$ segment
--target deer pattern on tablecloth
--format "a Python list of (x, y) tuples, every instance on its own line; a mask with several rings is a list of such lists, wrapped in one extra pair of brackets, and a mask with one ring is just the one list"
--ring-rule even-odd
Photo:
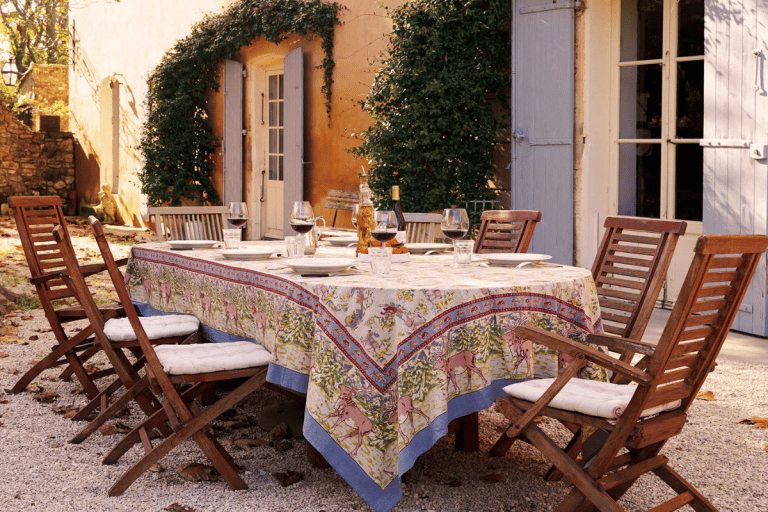
[[(571, 288), (555, 285), (537, 294), (523, 289), (453, 291), (425, 288), (421, 291), (403, 290), (389, 294), (372, 292), (370, 288), (331, 286), (326, 282), (313, 287), (269, 274), (220, 266), (208, 261), (187, 259), (165, 252), (135, 251), (125, 274), (134, 300), (148, 304), (157, 310), (193, 314), (209, 327), (259, 341), (272, 353), (272, 363), (299, 374), (311, 374), (307, 406), (310, 414), (382, 489), (398, 475), (397, 453), (434, 419), (446, 412), (448, 401), (458, 396), (482, 390), (496, 380), (556, 375), (559, 355), (537, 345), (519, 345), (509, 332), (519, 324), (535, 325), (579, 339), (599, 328), (597, 299), (590, 279)], [(594, 367), (585, 369), (585, 378), (607, 378)]]

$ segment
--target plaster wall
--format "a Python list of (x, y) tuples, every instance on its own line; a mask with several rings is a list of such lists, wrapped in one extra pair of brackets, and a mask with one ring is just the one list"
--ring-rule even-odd
[(194, 23), (201, 21), (206, 13), (217, 13), (229, 0), (184, 0), (172, 1), (132, 0), (128, 2), (93, 2), (70, 9), (70, 30), (73, 35), (69, 100), (72, 113), (70, 129), (75, 133), (79, 144), (76, 153), (77, 178), (82, 187), (83, 200), (88, 203), (98, 203), (96, 195), (104, 174), (105, 150), (101, 136), (104, 106), (105, 88), (119, 88), (119, 123), (120, 141), (118, 190), (120, 215), (125, 223), (140, 224), (142, 220), (142, 207), (137, 173), (141, 165), (138, 146), (141, 126), (145, 115), (143, 102), (147, 91), (147, 78), (166, 52), (177, 40), (186, 36)]

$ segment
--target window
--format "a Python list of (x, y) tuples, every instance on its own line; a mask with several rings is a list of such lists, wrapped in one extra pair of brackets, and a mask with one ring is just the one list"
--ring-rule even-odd
[(268, 74), (268, 131), (267, 154), (269, 179), (275, 181), (283, 181), (284, 177), (284, 149), (283, 145), (284, 131), (283, 113), (284, 111), (284, 93), (283, 88), (284, 79), (284, 74)]
[(703, 153), (699, 143), (703, 135), (704, 31), (704, 0), (622, 0), (620, 30), (618, 163), (619, 167), (619, 214), (626, 215), (698, 221), (702, 221), (703, 193)]

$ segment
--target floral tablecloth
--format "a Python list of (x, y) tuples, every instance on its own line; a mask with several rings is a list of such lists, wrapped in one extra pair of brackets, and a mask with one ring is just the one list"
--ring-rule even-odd
[[(519, 269), (488, 266), (480, 260), (463, 269), (451, 268), (452, 255), (411, 255), (409, 262), (393, 264), (389, 276), (372, 275), (366, 263), (331, 277), (303, 277), (284, 266), (282, 257), (256, 261), (225, 260), (218, 249), (172, 251), (166, 243), (135, 245), (125, 276), (133, 298), (147, 313), (177, 312), (197, 315), (216, 341), (246, 338), (258, 341), (272, 353), (268, 381), (307, 394), (304, 436), (375, 510), (389, 510), (401, 497), (400, 476), (412, 466), (416, 458), (444, 435), (450, 420), (489, 407), (505, 385), (517, 379), (555, 376), (558, 366), (558, 353), (515, 337), (512, 330), (519, 325), (535, 325), (579, 340), (601, 330), (598, 300), (590, 271), (581, 268), (537, 265)], [(321, 247), (315, 257), (354, 257), (354, 249)], [(591, 367), (586, 370), (587, 378), (606, 379), (602, 370)], [(283, 245), (274, 243), (275, 252), (283, 252)]]

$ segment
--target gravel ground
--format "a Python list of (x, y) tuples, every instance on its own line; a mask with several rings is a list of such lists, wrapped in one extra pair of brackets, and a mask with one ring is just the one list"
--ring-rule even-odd
[[(160, 461), (164, 471), (142, 475), (121, 497), (108, 498), (107, 489), (141, 454), (136, 447), (112, 467), (99, 463), (121, 435), (95, 434), (78, 446), (66, 442), (86, 424), (73, 422), (52, 410), (56, 406), (80, 406), (86, 402), (75, 381), (61, 382), (53, 369), (42, 374), (35, 384), (59, 395), (53, 403), (38, 403), (30, 391), (13, 396), (5, 393), (34, 360), (47, 352), (54, 339), (40, 310), (10, 312), (0, 319), (0, 461), (0, 511), (132, 511), (329, 511), (370, 510), (367, 506), (333, 469), (315, 469), (306, 462), (306, 441), (292, 439), (293, 447), (283, 453), (268, 445), (247, 450), (231, 446), (230, 453), (246, 470), (243, 476), (250, 489), (232, 492), (221, 479), (211, 482), (186, 482), (175, 468), (186, 462), (208, 462), (192, 442), (187, 442)], [(768, 417), (767, 367), (721, 360), (703, 388), (713, 392), (715, 401), (697, 400), (691, 409), (687, 428), (664, 448), (675, 469), (691, 482), (722, 511), (767, 511), (768, 430), (739, 423), (751, 417)], [(445, 438), (420, 457), (403, 486), (403, 497), (392, 511), (524, 511), (553, 510), (567, 488), (561, 483), (545, 483), (541, 477), (548, 465), (535, 449), (518, 442), (504, 458), (489, 458), (486, 453), (506, 424), (504, 417), (492, 409), (481, 413), (481, 453), (469, 454), (453, 451), (452, 438)], [(30, 292), (21, 279), (11, 279), (11, 274), (22, 272), (23, 254), (6, 220), (0, 220), (0, 283), (21, 293)], [(267, 439), (269, 435), (254, 423), (260, 408), (283, 401), (282, 395), (262, 389), (236, 408), (250, 419), (249, 425), (233, 430), (220, 426), (218, 438), (225, 442), (240, 437)], [(669, 492), (652, 477), (644, 477), (621, 502), (630, 511), (645, 510), (656, 498)], [(304, 480), (283, 488), (272, 474), (289, 470), (303, 472)], [(75, 246), (87, 257), (94, 250), (86, 237), (74, 237)], [(119, 420), (133, 425), (141, 418), (133, 411), (130, 417)], [(542, 428), (553, 433), (559, 426), (545, 421)], [(115, 252), (127, 252), (128, 246), (115, 247)], [(116, 241), (129, 242), (128, 236)]]

